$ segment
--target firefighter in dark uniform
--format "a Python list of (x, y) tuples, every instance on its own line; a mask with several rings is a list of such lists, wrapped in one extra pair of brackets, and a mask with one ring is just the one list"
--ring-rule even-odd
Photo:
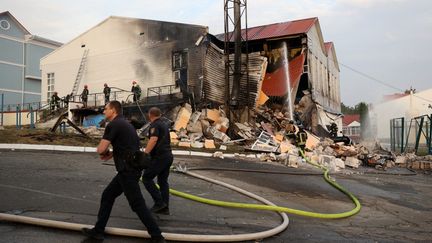
[[(169, 188), (168, 179), (171, 166), (173, 162), (173, 157), (170, 144), (170, 137), (168, 124), (165, 123), (161, 118), (161, 112), (159, 108), (153, 107), (148, 112), (149, 119), (151, 123), (149, 130), (149, 140), (144, 152), (151, 155), (151, 162), (149, 167), (145, 169), (142, 177), (144, 185), (154, 201), (154, 205), (151, 209), (152, 213), (169, 214)], [(156, 176), (160, 190), (158, 190), (153, 180)]]
[(330, 126), (330, 136), (333, 137), (337, 137), (338, 127), (336, 123), (334, 122), (332, 122)]
[[(96, 223), (94, 228), (83, 228), (82, 231), (86, 236), (103, 241), (104, 235), (104, 231), (110, 215), (115, 199), (123, 193), (126, 197), (132, 210), (137, 214), (139, 218), (146, 228), (151, 237), (152, 242), (165, 242), (160, 230), (146, 205), (139, 186), (139, 179), (141, 175), (141, 170), (133, 168), (129, 160), (133, 158), (132, 154), (139, 150), (140, 146), (138, 137), (136, 131), (130, 123), (126, 121), (122, 115), (121, 104), (117, 101), (111, 101), (105, 107), (104, 113), (107, 119), (110, 121), (106, 128), (102, 139), (97, 148), (100, 158), (105, 161), (113, 157), (117, 173), (109, 184), (105, 189), (102, 195), (101, 201)], [(110, 152), (109, 147), (111, 143), (114, 151)]]
[(57, 91), (56, 93), (55, 91), (51, 97), (51, 111), (54, 111), (56, 109), (60, 109), (60, 107), (59, 103), (61, 99), (60, 100), (60, 96), (59, 98)]
[[(306, 132), (301, 125), (300, 127), (299, 125), (299, 130), (296, 135), (296, 146), (300, 148), (302, 152), (304, 152), (306, 144), (307, 137), (307, 133)], [(300, 151), (299, 152), (300, 154)]]
[(141, 93), (141, 89), (139, 85), (138, 86), (137, 81), (133, 81), (132, 84), (131, 92), (133, 93), (133, 101), (136, 102), (140, 100)]
[(87, 102), (89, 93), (88, 86), (86, 85), (84, 85), (84, 88), (80, 96), (83, 103), (84, 107), (87, 107)]
[(110, 95), (111, 89), (107, 84), (106, 82), (104, 85), (103, 94), (104, 92), (105, 104), (107, 104), (108, 103), (110, 99)]

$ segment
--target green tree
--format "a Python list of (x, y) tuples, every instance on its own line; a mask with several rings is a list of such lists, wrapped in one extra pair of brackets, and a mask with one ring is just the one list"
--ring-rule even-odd
[(361, 102), (355, 106), (355, 110), (357, 111), (360, 116), (361, 130), (361, 137), (364, 138), (368, 135), (366, 133), (368, 129), (365, 128), (367, 128), (367, 124), (369, 124), (368, 107), (367, 103)]

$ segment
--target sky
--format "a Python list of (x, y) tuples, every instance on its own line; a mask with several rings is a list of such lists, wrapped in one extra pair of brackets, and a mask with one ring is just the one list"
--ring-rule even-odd
[[(250, 27), (318, 16), (324, 40), (334, 42), (340, 70), (341, 101), (346, 105), (353, 106), (361, 102), (372, 103), (381, 101), (383, 95), (398, 93), (411, 88), (421, 91), (432, 88), (432, 1), (428, 0), (248, 0), (247, 4), (248, 26)], [(161, 0), (157, 1), (139, 0), (120, 1), (110, 0), (0, 0), (0, 12), (9, 11), (33, 34), (57, 41), (66, 43), (104, 20), (111, 15), (204, 25), (209, 27), (209, 32), (213, 34), (223, 33), (224, 19), (223, 0)], [(432, 101), (432, 97), (422, 97)]]

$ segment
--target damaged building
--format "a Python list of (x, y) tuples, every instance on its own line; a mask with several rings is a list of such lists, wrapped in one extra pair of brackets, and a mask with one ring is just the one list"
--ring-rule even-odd
[[(71, 93), (79, 97), (84, 85), (88, 86), (90, 94), (100, 93), (96, 95), (89, 95), (88, 104), (103, 105), (104, 101), (102, 91), (106, 82), (111, 88), (111, 98), (123, 101), (131, 101), (130, 93), (122, 92), (131, 90), (132, 81), (136, 80), (142, 90), (142, 96), (179, 92), (179, 87), (174, 85), (176, 80), (180, 80), (191, 87), (199, 88), (202, 75), (202, 61), (204, 53), (203, 47), (194, 44), (208, 32), (208, 28), (205, 26), (141, 19), (112, 16), (65, 44), (60, 48), (41, 59), (42, 81), (42, 100), (49, 100), (53, 92), (57, 92), (61, 98)], [(201, 94), (197, 90), (195, 94)]]
[[(317, 134), (325, 134), (328, 130), (328, 126), (332, 123), (336, 123), (341, 130), (342, 126), (340, 102), (339, 67), (333, 42), (324, 42), (318, 18), (311, 18), (254, 27), (242, 31), (243, 39), (248, 39), (248, 52), (254, 57), (257, 52), (266, 59), (266, 65), (257, 61), (256, 57), (249, 61), (256, 64), (250, 71), (255, 77), (252, 81), (253, 98), (265, 94), (269, 99), (266, 104), (273, 105), (280, 105), (279, 110), (283, 110), (291, 104), (293, 112), (306, 127)], [(214, 97), (216, 87), (208, 87), (215, 81), (209, 76), (204, 76), (204, 83), (205, 93), (211, 93), (208, 97), (214, 100), (222, 100), (224, 85), (219, 85), (219, 97)], [(261, 81), (258, 77), (263, 73), (255, 67), (260, 66), (266, 68)], [(206, 65), (207, 70), (203, 73), (209, 73), (216, 67), (212, 65)], [(224, 39), (224, 34), (215, 36), (219, 39), (219, 47)], [(290, 96), (292, 102), (288, 102)]]
[[(227, 93), (230, 87), (226, 83), (226, 71), (223, 34), (215, 36), (208, 34), (208, 28), (204, 26), (120, 17), (110, 17), (82, 34), (41, 60), (42, 78), (42, 100), (48, 100), (55, 90), (61, 98), (72, 92), (78, 99), (84, 85), (88, 85), (90, 94), (88, 103), (99, 106), (104, 104), (102, 90), (105, 82), (112, 88), (111, 98), (127, 102), (132, 100), (130, 89), (132, 81), (136, 80), (142, 89), (143, 97), (165, 94), (181, 93), (179, 82), (185, 84), (197, 103), (202, 108), (216, 108), (227, 103)], [(242, 36), (247, 34), (248, 48), (242, 55), (243, 64), (248, 60), (248, 75), (241, 76), (239, 98), (251, 110), (263, 104), (284, 114), (290, 113), (308, 129), (319, 135), (326, 134), (331, 123), (336, 123), (341, 129), (340, 108), (339, 68), (333, 43), (324, 42), (318, 18), (310, 18), (299, 20), (254, 27), (242, 31)], [(142, 105), (147, 103), (148, 99), (142, 99)]]

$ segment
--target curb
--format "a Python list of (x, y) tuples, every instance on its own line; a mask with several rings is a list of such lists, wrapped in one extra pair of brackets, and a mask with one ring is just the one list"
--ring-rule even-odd
[[(96, 152), (96, 148), (94, 147), (71, 146), (57, 145), (49, 145), (27, 144), (6, 144), (2, 143), (4, 144), (0, 144), (0, 149), (8, 149), (13, 150), (17, 149), (22, 150), (37, 150), (52, 151), (75, 152)], [(173, 155), (184, 155), (191, 156), (210, 157), (214, 157), (213, 153), (181, 150), (172, 150)], [(230, 154), (223, 154), (223, 157), (229, 158), (240, 157), (254, 158), (258, 158), (257, 155), (248, 155), (240, 156), (236, 154)], [(216, 152), (222, 152), (221, 150)]]

